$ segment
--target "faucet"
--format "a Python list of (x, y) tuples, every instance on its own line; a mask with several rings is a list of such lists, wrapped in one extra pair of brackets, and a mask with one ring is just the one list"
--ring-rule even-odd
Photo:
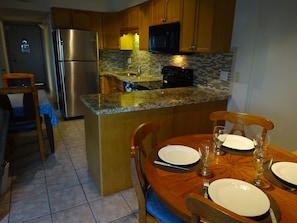
[(138, 78), (140, 78), (141, 70), (141, 66), (138, 66), (137, 69), (137, 74)]

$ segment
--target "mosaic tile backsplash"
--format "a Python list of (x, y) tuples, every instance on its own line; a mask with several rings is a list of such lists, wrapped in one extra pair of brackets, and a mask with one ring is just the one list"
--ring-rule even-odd
[[(136, 72), (138, 67), (140, 65), (142, 73), (153, 75), (158, 77), (162, 76), (161, 69), (164, 66), (171, 65), (194, 69), (194, 82), (196, 86), (200, 85), (215, 89), (222, 90), (228, 92), (230, 91), (230, 84), (232, 67), (233, 53), (213, 54), (200, 54), (180, 55), (154, 54), (143, 50), (139, 50), (138, 45), (138, 38), (135, 38), (134, 45), (134, 50), (130, 51), (110, 50), (100, 50), (100, 71), (115, 71), (128, 70), (128, 58), (131, 58), (130, 71)], [(226, 71), (229, 73), (227, 82), (220, 80), (220, 71)]]

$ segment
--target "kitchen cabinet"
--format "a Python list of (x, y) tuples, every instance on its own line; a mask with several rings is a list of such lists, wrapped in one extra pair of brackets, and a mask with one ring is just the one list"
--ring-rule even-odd
[(139, 10), (139, 6), (135, 6), (130, 8), (129, 8), (120, 12), (121, 28), (121, 34), (133, 33), (133, 34), (138, 32), (139, 24), (139, 15), (140, 11)]
[(51, 8), (51, 12), (52, 28), (56, 29), (61, 28), (73, 28), (72, 21), (72, 11), (71, 9), (59, 8), (53, 8), (55, 7)]
[(166, 23), (178, 22), (181, 18), (182, 6), (182, 2), (188, 0), (155, 0), (151, 1), (151, 25), (156, 25)]
[(52, 27), (55, 28), (70, 28), (95, 31), (99, 33), (101, 32), (101, 13), (99, 12), (94, 12), (88, 11), (78, 10), (59, 8), (52, 8), (51, 11), (52, 23)]
[[(149, 121), (160, 124), (161, 127), (158, 133), (158, 141), (163, 141), (166, 139), (180, 135), (206, 133), (212, 133), (212, 123), (209, 119), (209, 114), (214, 111), (221, 110), (226, 110), (227, 104), (227, 100), (219, 100), (217, 101), (211, 101), (203, 103), (178, 106), (176, 107), (167, 107), (155, 109), (150, 109), (134, 111), (121, 112), (110, 114), (104, 114), (96, 115), (91, 109), (87, 108), (84, 117), (86, 135), (86, 153), (88, 164), (88, 169), (94, 181), (101, 196), (106, 196), (116, 192), (128, 189), (133, 187), (132, 185), (129, 166), (130, 161), (129, 144), (129, 139), (134, 129), (142, 123)], [(134, 97), (133, 93), (119, 95), (123, 98), (122, 103), (130, 100)]]
[(149, 25), (151, 17), (150, 8), (150, 4), (151, 3), (147, 2), (140, 5), (139, 31), (139, 49), (142, 50), (148, 50), (149, 34)]
[(103, 13), (102, 14), (102, 25), (103, 45), (103, 49), (119, 50), (120, 26), (120, 18), (119, 20), (120, 14), (117, 12), (105, 12)]
[(233, 23), (234, 16), (235, 10), (235, 0), (188, 0), (183, 2), (183, 13), (181, 25), (181, 29), (180, 52), (192, 52), (221, 53), (230, 51), (230, 47), (232, 35)]
[(100, 78), (100, 93), (104, 93), (104, 94), (108, 93), (123, 92), (124, 90), (124, 85), (123, 81), (122, 81), (115, 77), (110, 75), (101, 75)]

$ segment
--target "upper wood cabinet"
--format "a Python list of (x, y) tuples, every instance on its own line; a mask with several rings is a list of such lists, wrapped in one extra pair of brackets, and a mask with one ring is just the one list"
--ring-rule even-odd
[(140, 5), (140, 12), (139, 31), (139, 49), (142, 50), (148, 50), (149, 32), (149, 26), (151, 17), (150, 8), (150, 4), (151, 3), (147, 2)]
[(151, 25), (154, 25), (166, 23), (170, 23), (180, 21), (181, 17), (182, 9), (182, 2), (188, 0), (155, 0), (151, 1), (151, 14), (152, 16), (151, 21)]
[(181, 52), (211, 52), (215, 53), (230, 52), (230, 47), (232, 34), (234, 14), (235, 10), (235, 0), (187, 0), (183, 2), (183, 10), (184, 12), (182, 17), (180, 49)]
[(72, 11), (71, 9), (59, 8), (51, 8), (51, 14), (52, 28), (56, 29), (57, 28), (73, 28), (72, 21)]
[(101, 13), (99, 12), (95, 12), (79, 10), (66, 9), (62, 8), (52, 8), (51, 11), (52, 23), (52, 27), (55, 28), (72, 28), (86, 30), (90, 30), (100, 32), (101, 30)]
[(139, 6), (134, 6), (136, 7), (132, 7), (120, 12), (121, 28), (121, 33), (126, 33), (130, 32), (133, 33), (138, 32), (139, 24), (139, 20), (140, 14), (139, 16), (140, 11), (139, 10)]
[(103, 43), (103, 47), (99, 47), (104, 49), (119, 50), (120, 48), (119, 42), (120, 34), (120, 24), (119, 15), (121, 15), (117, 12), (106, 12), (102, 13), (102, 25)]

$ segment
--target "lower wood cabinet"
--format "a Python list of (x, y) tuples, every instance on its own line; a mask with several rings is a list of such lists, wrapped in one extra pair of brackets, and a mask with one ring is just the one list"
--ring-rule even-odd
[(158, 141), (160, 142), (174, 136), (197, 133), (212, 133), (212, 124), (209, 119), (209, 114), (214, 111), (227, 109), (227, 99), (220, 101), (215, 101), (192, 105), (187, 105), (175, 107), (154, 109), (138, 111), (109, 114), (97, 115), (90, 110), (86, 108), (85, 117), (86, 153), (87, 153), (88, 169), (99, 191), (102, 196), (109, 195), (132, 187), (130, 172), (130, 157), (129, 142), (130, 136), (135, 128), (142, 123), (150, 121), (158, 123), (161, 127), (158, 133)]
[(122, 81), (115, 77), (110, 75), (101, 75), (100, 78), (100, 93), (108, 93), (123, 92), (124, 90), (124, 85), (123, 81)]

